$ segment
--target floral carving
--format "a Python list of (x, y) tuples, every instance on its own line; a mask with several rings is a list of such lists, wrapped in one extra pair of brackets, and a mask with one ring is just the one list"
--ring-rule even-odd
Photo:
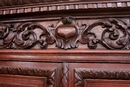
[(1, 39), (0, 48), (4, 48), (19, 49), (28, 49), (32, 48), (38, 44), (40, 44), (40, 47), (39, 48), (43, 49), (47, 48), (48, 44), (52, 44), (54, 41), (54, 40), (50, 35), (50, 34), (42, 25), (35, 23), (34, 23), (29, 22), (20, 24), (16, 27), (13, 25), (3, 25), (1, 26), (1, 30), (0, 37), (1, 35), (0, 41)]
[(73, 87), (85, 87), (83, 86), (84, 84), (84, 80), (87, 79), (108, 79), (123, 80), (130, 80), (130, 70), (120, 70), (112, 69), (114, 70), (110, 69), (112, 70), (100, 69), (75, 69), (74, 72), (75, 78), (74, 82), (75, 86)]
[(125, 21), (113, 18), (103, 19), (93, 23), (88, 26), (86, 25), (88, 24), (80, 23), (81, 25), (73, 18), (71, 17), (62, 17), (56, 25), (52, 24), (53, 25), (49, 26), (46, 28), (42, 25), (40, 23), (32, 22), (18, 23), (2, 24), (1, 22), (0, 27), (0, 49), (42, 49), (46, 49), (49, 45), (54, 44), (58, 47), (58, 48), (67, 50), (68, 49), (73, 49), (79, 47), (79, 44), (84, 44), (88, 46), (88, 48), (92, 49), (96, 49), (98, 46), (98, 44), (100, 44), (107, 49), (130, 49), (130, 26), (128, 22), (129, 21)]
[(78, 47), (78, 43), (80, 36), (80, 32), (79, 32), (82, 27), (86, 25), (82, 25), (81, 27), (78, 26), (74, 18), (70, 17), (62, 17), (61, 19), (55, 27), (48, 27), (52, 30), (56, 30), (55, 31), (53, 34), (55, 38), (56, 42), (56, 46), (63, 49), (67, 49), (74, 48)]
[[(129, 38), (128, 29), (127, 29), (128, 27), (126, 23), (124, 21), (115, 19), (103, 19), (105, 20), (101, 20), (96, 22), (91, 25), (83, 32), (82, 36), (83, 40), (84, 38), (86, 42), (87, 43), (89, 48), (91, 49), (95, 49), (97, 48), (97, 44), (99, 43), (103, 45), (105, 47), (109, 49), (129, 49), (128, 44), (129, 46), (130, 41), (129, 43)], [(98, 26), (102, 26), (100, 27), (104, 29), (100, 30), (103, 32), (97, 32), (100, 33), (101, 37), (99, 38), (98, 39), (96, 34), (98, 34), (91, 31), (97, 28), (94, 28)]]
[(4, 74), (17, 75), (32, 76), (42, 77), (46, 77), (47, 79), (47, 87), (55, 87), (55, 76), (56, 70), (55, 69), (51, 70), (44, 69), (46, 70), (42, 69), (34, 69), (24, 68), (20, 68), (6, 67), (0, 67), (0, 74)]
[[(35, 44), (39, 43), (40, 44), (40, 48), (46, 48), (48, 44), (50, 44), (54, 42), (53, 37), (52, 39), (48, 31), (47, 32), (47, 28), (46, 30), (42, 25), (35, 23), (25, 23), (23, 24), (19, 26), (18, 26), (17, 30), (18, 28), (17, 35), (15, 41), (16, 45), (21, 48), (23, 49), (24, 48), (29, 48), (35, 46)], [(37, 31), (41, 31), (42, 32), (37, 32)]]
[(6, 25), (4, 24), (0, 24), (0, 46), (1, 50), (3, 48), (12, 48), (12, 46), (11, 46), (15, 37), (15, 34), (16, 30), (14, 28), (13, 24)]

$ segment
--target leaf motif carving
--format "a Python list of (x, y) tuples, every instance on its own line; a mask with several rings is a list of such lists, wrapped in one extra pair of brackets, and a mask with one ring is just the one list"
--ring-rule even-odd
[(62, 17), (56, 24), (52, 24), (52, 26), (49, 26), (46, 28), (42, 25), (40, 23), (34, 22), (16, 23), (4, 24), (0, 24), (0, 49), (44, 49), (48, 48), (49, 45), (55, 44), (58, 48), (67, 50), (70, 49), (78, 48), (80, 44), (81, 45), (87, 45), (87, 47), (85, 48), (94, 49), (98, 48), (99, 44), (100, 44), (102, 48), (110, 49), (114, 50), (115, 49), (124, 49), (129, 50), (130, 48), (130, 26), (128, 22), (123, 20), (112, 18), (103, 19), (95, 22), (92, 22), (92, 24), (88, 24), (90, 25), (80, 22), (78, 23), (73, 17)]
[(74, 82), (75, 86), (73, 87), (83, 87), (84, 83), (84, 80), (87, 79), (108, 79), (123, 80), (130, 80), (130, 70), (119, 70), (115, 69), (111, 70), (101, 69), (80, 69), (76, 68), (78, 69), (74, 69), (74, 73), (75, 77)]
[(48, 69), (35, 69), (25, 68), (21, 68), (7, 67), (0, 67), (0, 74), (4, 74), (17, 75), (32, 76), (42, 77), (46, 77), (47, 79), (47, 87), (55, 87), (55, 80), (56, 76), (55, 78), (56, 69), (46, 70)]

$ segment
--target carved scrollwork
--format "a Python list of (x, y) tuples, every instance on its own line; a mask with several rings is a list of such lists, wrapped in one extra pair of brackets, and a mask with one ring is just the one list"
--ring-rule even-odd
[[(128, 28), (126, 23), (124, 21), (116, 19), (103, 19), (105, 20), (101, 20), (96, 22), (91, 25), (83, 32), (82, 37), (82, 38), (86, 40), (86, 44), (87, 43), (89, 48), (91, 49), (95, 49), (97, 48), (97, 44), (99, 43), (103, 45), (105, 47), (109, 49), (130, 49), (128, 48), (129, 42), (129, 36), (128, 31), (127, 27)], [(101, 28), (100, 30), (101, 32), (92, 32), (97, 29), (95, 28), (97, 27), (100, 26)], [(97, 36), (98, 33), (100, 34), (100, 37)]]
[(56, 30), (55, 31), (53, 34), (55, 38), (56, 42), (56, 46), (63, 49), (77, 48), (78, 46), (78, 42), (80, 38), (80, 33), (81, 35), (80, 30), (81, 29), (87, 25), (83, 25), (79, 27), (74, 18), (70, 17), (62, 17), (58, 23), (55, 27), (48, 27), (52, 30)]
[(32, 76), (42, 77), (46, 77), (47, 79), (47, 87), (55, 87), (55, 76), (56, 70), (55, 69), (51, 70), (43, 69), (36, 69), (24, 68), (20, 68), (6, 67), (0, 67), (0, 74), (4, 74), (17, 75)]
[(12, 43), (14, 39), (15, 35), (15, 33), (13, 33), (17, 30), (15, 30), (13, 24), (7, 24), (9, 25), (1, 24), (0, 25), (0, 49), (5, 48), (12, 48)]
[[(15, 41), (16, 45), (21, 48), (23, 49), (24, 48), (29, 48), (35, 46), (38, 42), (40, 44), (40, 48), (46, 48), (49, 43), (53, 43), (54, 42), (49, 33), (42, 25), (35, 23), (25, 23), (23, 24), (19, 26), (18, 26), (17, 30), (18, 28), (17, 35)], [(41, 32), (36, 32), (39, 31)]]
[(74, 83), (76, 85), (73, 87), (85, 87), (83, 86), (84, 84), (84, 80), (87, 79), (108, 79), (123, 80), (130, 80), (130, 70), (119, 70), (113, 69), (113, 70), (99, 69), (75, 69), (74, 71), (75, 79)]
[(0, 40), (1, 38), (1, 43), (0, 48), (4, 48), (19, 49), (28, 49), (32, 48), (37, 45), (39, 44), (40, 46), (38, 47), (42, 49), (47, 48), (48, 44), (52, 44), (54, 41), (54, 39), (49, 35), (51, 34), (47, 31), (48, 30), (41, 25), (36, 23), (26, 22), (28, 23), (24, 23), (20, 24), (16, 27), (15, 28), (12, 24), (12, 26), (2, 25), (1, 27), (1, 31), (0, 36), (1, 36)]
[(73, 49), (79, 47), (79, 44), (87, 44), (87, 47), (91, 49), (96, 49), (100, 43), (102, 46), (99, 47), (104, 47), (107, 49), (130, 49), (130, 29), (128, 21), (116, 19), (114, 18), (103, 19), (93, 23), (89, 25), (81, 23), (79, 24), (74, 18), (70, 17), (62, 17), (55, 26), (53, 23), (50, 27), (49, 25), (46, 29), (42, 24), (34, 22), (16, 23), (4, 24), (0, 24), (0, 49), (36, 49), (34, 48), (41, 49), (45, 49), (49, 46), (47, 45), (55, 44), (56, 46), (57, 47), (63, 49)]

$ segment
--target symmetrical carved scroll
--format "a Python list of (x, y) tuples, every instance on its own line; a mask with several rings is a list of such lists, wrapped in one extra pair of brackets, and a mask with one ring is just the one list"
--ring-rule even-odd
[(78, 40), (80, 36), (80, 32), (79, 34), (80, 29), (84, 26), (79, 27), (75, 21), (72, 17), (64, 17), (62, 18), (61, 18), (57, 25), (54, 27), (49, 27), (49, 31), (44, 27), (41, 25), (37, 23), (27, 22), (28, 23), (16, 24), (6, 24), (8, 25), (1, 24), (0, 35), (0, 48), (19, 49), (29, 49), (35, 47), (36, 45), (41, 49), (45, 49), (50, 44), (54, 44), (52, 43), (56, 42), (56, 46), (63, 49), (67, 49), (74, 48), (78, 47)]
[(55, 30), (55, 33), (53, 34), (55, 38), (56, 44), (57, 47), (65, 49), (75, 48), (78, 47), (78, 42), (80, 34), (80, 32), (79, 34), (80, 28), (77, 24), (74, 18), (70, 17), (63, 17), (55, 27), (51, 27), (50, 26), (51, 30)]
[(68, 87), (68, 84), (69, 80), (68, 82), (69, 78), (69, 67), (68, 63), (63, 63), (62, 72), (63, 73), (62, 78), (62, 87)]
[(32, 76), (42, 77), (46, 77), (47, 79), (47, 87), (55, 87), (55, 76), (56, 70), (55, 69), (51, 70), (44, 69), (46, 70), (40, 69), (34, 69), (24, 68), (20, 68), (6, 67), (0, 67), (0, 74), (4, 74), (17, 75)]
[(119, 70), (113, 69), (113, 70), (99, 69), (75, 69), (74, 72), (75, 77), (74, 82), (75, 86), (73, 87), (85, 87), (83, 86), (84, 84), (84, 80), (87, 79), (108, 79), (123, 80), (130, 80), (130, 70)]
[(4, 24), (0, 24), (0, 49), (33, 49), (37, 48), (40, 49), (44, 49), (48, 47), (48, 45), (55, 44), (56, 46), (57, 47), (63, 49), (73, 49), (78, 47), (79, 43), (84, 44), (85, 44), (91, 49), (95, 49), (99, 46), (97, 45), (100, 44), (107, 49), (130, 49), (130, 24), (127, 19), (127, 21), (113, 18), (103, 19), (93, 23), (89, 25), (84, 23), (80, 23), (80, 26), (74, 18), (70, 17), (62, 17), (57, 24), (53, 24), (47, 28), (46, 28), (42, 25), (39, 23), (34, 22), (16, 23)]
[[(99, 43), (103, 45), (105, 47), (109, 49), (129, 49), (130, 47), (129, 48), (130, 43), (129, 38), (130, 36), (129, 35), (127, 23), (124, 22), (120, 20), (114, 19), (103, 19), (105, 20), (101, 20), (96, 22), (91, 25), (84, 31), (82, 35), (83, 39), (85, 39), (87, 44), (89, 45), (87, 46), (91, 49), (95, 49), (97, 47), (97, 43)], [(97, 32), (92, 32), (97, 29), (95, 28), (99, 26), (101, 26), (101, 30)], [(97, 36), (97, 34), (100, 34), (100, 37)]]

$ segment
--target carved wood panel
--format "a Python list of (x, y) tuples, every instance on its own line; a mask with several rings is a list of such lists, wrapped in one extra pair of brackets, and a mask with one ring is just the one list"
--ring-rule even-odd
[(17, 75), (13, 75), (1, 74), (0, 77), (0, 87), (47, 87), (46, 84), (47, 80), (46, 82), (47, 78), (45, 77), (39, 77), (27, 76)]
[(101, 80), (99, 79), (95, 80), (87, 79), (86, 81), (85, 79), (85, 83), (84, 87), (129, 87), (130, 85), (130, 81), (122, 80)]
[[(91, 87), (92, 86), (86, 86), (84, 85), (84, 81), (86, 84), (88, 78), (89, 79), (105, 79), (107, 81), (106, 79), (114, 80), (112, 79), (119, 80), (129, 80), (130, 78), (130, 72), (129, 74), (130, 71), (128, 70), (118, 70), (114, 69), (112, 70), (111, 68), (110, 70), (108, 69), (109, 70), (105, 69), (100, 68), (102, 69), (75, 69), (74, 74), (75, 72), (75, 87)], [(109, 84), (109, 87), (114, 87), (111, 85), (115, 85), (117, 86), (120, 84), (117, 85), (117, 83), (116, 84), (111, 82), (111, 84)], [(102, 85), (103, 84), (97, 84), (99, 85), (93, 86), (92, 87), (100, 87), (100, 86), (101, 85), (101, 86), (102, 87)], [(100, 83), (104, 83), (106, 81), (99, 80)], [(123, 87), (124, 87), (122, 83), (120, 86)], [(128, 85), (126, 87), (130, 86), (130, 84), (126, 84)], [(118, 84), (119, 82), (117, 80)], [(96, 84), (95, 82), (94, 84)]]
[[(5, 87), (43, 87), (105, 87), (107, 82), (109, 87), (129, 87), (130, 73), (129, 55), (130, 43), (130, 17), (129, 13), (130, 5), (130, 0), (67, 0), (30, 0), (1, 0), (0, 3), (0, 38), (0, 76), (0, 86)], [(87, 49), (102, 49), (99, 51), (91, 51)], [(105, 49), (110, 49), (116, 51), (109, 51)], [(70, 49), (72, 51), (65, 51)], [(30, 48), (32, 50), (26, 50)], [(71, 63), (65, 63), (69, 61)], [(59, 49), (63, 49), (62, 51)]]
[[(14, 87), (18, 85), (22, 87), (22, 86), (25, 87), (37, 87), (35, 86), (40, 87), (59, 87), (60, 84), (57, 84), (60, 78), (59, 69), (60, 71), (60, 67), (59, 65), (61, 64), (57, 64), (51, 63), (53, 64), (45, 63), (32, 63), (12, 62), (14, 63), (10, 62), (1, 62), (0, 67), (0, 77), (1, 75), (0, 85), (6, 86), (10, 85), (11, 87), (15, 86)], [(8, 63), (6, 66), (5, 63)], [(5, 79), (5, 78), (9, 78), (10, 79)]]
[[(72, 17), (62, 17), (57, 23), (50, 25), (44, 26), (44, 22), (32, 22), (18, 23), (0, 24), (0, 48), (3, 49), (35, 49), (37, 46), (37, 49), (45, 49), (49, 47), (51, 45), (55, 45), (55, 47), (57, 47), (61, 49), (72, 49), (80, 47), (83, 45), (87, 46), (83, 48), (95, 49), (99, 47), (100, 48), (101, 47), (107, 49), (124, 49), (129, 50), (130, 48), (130, 32), (129, 23), (130, 25), (129, 19), (125, 19), (109, 18), (98, 20), (88, 20), (90, 21), (84, 20), (77, 21)], [(91, 21), (90, 22), (90, 23), (87, 22)]]
[[(103, 87), (107, 82), (111, 84), (108, 85), (108, 87), (113, 87), (113, 84), (116, 87), (117, 87), (119, 86), (117, 85), (121, 85), (118, 87), (126, 87), (130, 86), (129, 82), (130, 78), (130, 69), (129, 64), (118, 64), (100, 63), (102, 64), (98, 63), (71, 63), (69, 68), (70, 73), (69, 82), (70, 80), (69, 85), (69, 87)], [(119, 83), (122, 82), (121, 81), (126, 83)]]

